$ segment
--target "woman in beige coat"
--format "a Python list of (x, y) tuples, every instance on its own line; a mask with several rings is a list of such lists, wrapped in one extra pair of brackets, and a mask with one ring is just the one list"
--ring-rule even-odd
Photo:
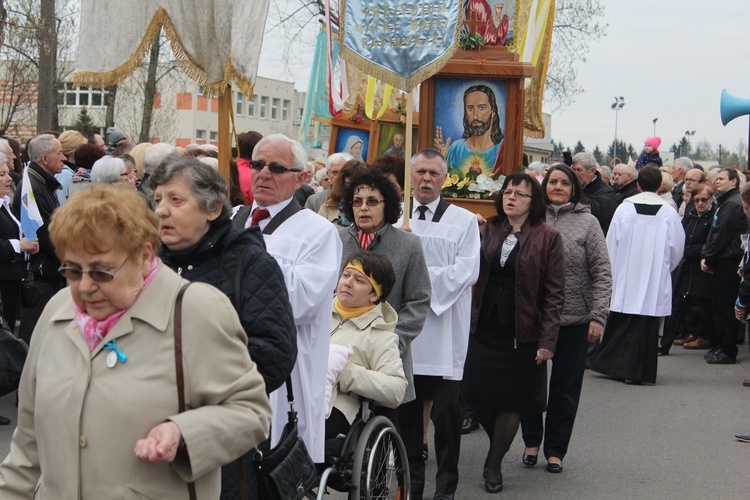
[(402, 401), (407, 385), (400, 356), (398, 335), (394, 332), (397, 319), (396, 311), (383, 299), (391, 292), (395, 279), (393, 268), (387, 257), (371, 252), (360, 252), (352, 255), (346, 263), (338, 283), (332, 318), (331, 337), (332, 350), (337, 346), (345, 346), (351, 349), (353, 355), (338, 379), (338, 393), (330, 415), (326, 421), (326, 438), (331, 438), (347, 432), (360, 410), (360, 397), (364, 397), (389, 408), (396, 408)]
[(19, 391), (19, 419), (8, 456), (0, 467), (0, 499), (54, 498), (152, 498), (167, 499), (188, 498), (188, 481), (194, 481), (198, 499), (218, 499), (220, 486), (219, 466), (231, 461), (266, 438), (269, 429), (270, 409), (262, 379), (247, 352), (247, 339), (230, 301), (220, 292), (207, 284), (193, 283), (185, 293), (182, 310), (182, 344), (186, 411), (179, 414), (173, 329), (175, 299), (185, 281), (157, 260), (157, 221), (137, 192), (108, 185), (94, 185), (62, 205), (51, 219), (50, 232), (70, 286), (59, 292), (46, 307), (34, 331)]

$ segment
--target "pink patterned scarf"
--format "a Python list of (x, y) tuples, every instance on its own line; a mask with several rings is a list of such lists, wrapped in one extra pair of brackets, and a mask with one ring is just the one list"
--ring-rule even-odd
[[(74, 303), (75, 318), (79, 329), (92, 352), (96, 347), (107, 335), (129, 308), (114, 313), (101, 321), (97, 320), (89, 315)], [(136, 299), (149, 284), (155, 276), (158, 265), (158, 259), (154, 258), (151, 264), (151, 269), (144, 282), (137, 294)]]

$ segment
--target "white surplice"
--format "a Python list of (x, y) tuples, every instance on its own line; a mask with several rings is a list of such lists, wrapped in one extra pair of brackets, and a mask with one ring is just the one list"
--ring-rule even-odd
[[(324, 462), (325, 402), (326, 371), (328, 362), (332, 297), (338, 279), (342, 249), (341, 240), (333, 224), (309, 210), (301, 210), (284, 222), (271, 235), (263, 234), (267, 250), (277, 261), (284, 276), (297, 330), (297, 362), (292, 373), (295, 409), (298, 413), (299, 434), (303, 439), (314, 462)], [(276, 444), (287, 421), (288, 404), (286, 386), (282, 386), (270, 395), (273, 412), (272, 429), (272, 445)]]
[[(684, 230), (677, 212), (655, 193), (643, 192), (623, 201), (614, 214), (606, 239), (613, 272), (613, 288), (610, 311), (630, 314), (662, 317), (671, 315), (672, 295), (671, 271), (677, 267), (683, 255), (685, 237)], [(636, 209), (637, 204), (661, 206), (655, 216), (639, 214)]]
[(430, 310), (421, 333), (412, 344), (414, 375), (440, 376), (449, 380), (461, 380), (468, 346), (471, 310), (471, 287), (478, 279), (480, 254), (480, 239), (476, 214), (450, 204), (438, 222), (410, 218), (412, 232), (420, 236), (430, 276), (432, 291)]

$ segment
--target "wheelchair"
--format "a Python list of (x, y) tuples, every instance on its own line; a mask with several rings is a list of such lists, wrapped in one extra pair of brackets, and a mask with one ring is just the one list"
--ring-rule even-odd
[(307, 498), (321, 500), (327, 493), (327, 488), (348, 494), (348, 500), (375, 499), (408, 500), (410, 491), (410, 475), (407, 455), (403, 441), (391, 421), (387, 417), (371, 415), (372, 402), (363, 400), (361, 416), (355, 420), (346, 436), (326, 440), (326, 466), (319, 478), (318, 485), (306, 494)]

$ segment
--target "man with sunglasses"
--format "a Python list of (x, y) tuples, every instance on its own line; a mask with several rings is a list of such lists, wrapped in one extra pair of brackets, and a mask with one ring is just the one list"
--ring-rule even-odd
[[(299, 143), (281, 134), (272, 134), (261, 139), (255, 147), (251, 162), (253, 203), (239, 210), (233, 221), (240, 228), (258, 228), (263, 234), (267, 250), (277, 261), (284, 276), (297, 330), (297, 362), (291, 376), (300, 434), (313, 460), (318, 463), (324, 461), (325, 397), (326, 374), (329, 345), (331, 300), (338, 278), (342, 248), (341, 241), (333, 225), (321, 216), (309, 210), (303, 210), (294, 199), (294, 194), (305, 178), (306, 153)], [(288, 406), (286, 387), (282, 385), (271, 397), (273, 410), (272, 433), (272, 445), (277, 444), (287, 419)]]

